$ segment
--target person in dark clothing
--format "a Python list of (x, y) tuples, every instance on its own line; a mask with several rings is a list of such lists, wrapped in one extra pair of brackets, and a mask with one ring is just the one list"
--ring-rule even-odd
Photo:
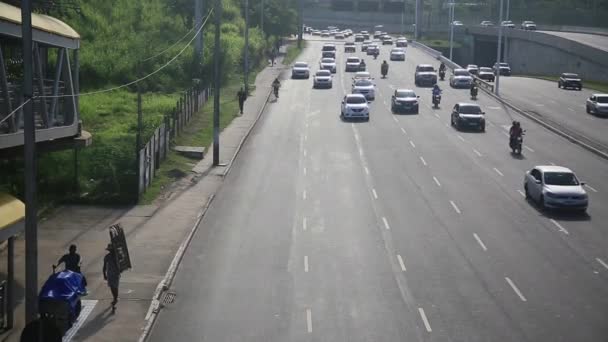
[(104, 256), (103, 271), (103, 276), (105, 281), (106, 279), (107, 284), (111, 291), (113, 297), (112, 306), (113, 312), (117, 303), (118, 297), (120, 274), (120, 270), (119, 270), (114, 250), (111, 243), (107, 245), (106, 249), (109, 253)]
[(243, 88), (242, 86), (241, 88), (237, 93), (238, 102), (239, 104), (240, 114), (243, 114), (244, 102), (245, 102), (247, 98), (247, 94)]
[(65, 269), (73, 272), (80, 273), (80, 263), (81, 259), (80, 254), (76, 253), (77, 247), (73, 243), (69, 248), (69, 253), (62, 256), (54, 267), (57, 267), (63, 263), (65, 264)]

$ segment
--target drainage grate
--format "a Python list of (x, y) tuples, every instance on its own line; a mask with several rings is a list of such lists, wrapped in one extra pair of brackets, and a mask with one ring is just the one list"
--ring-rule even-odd
[(163, 297), (162, 303), (166, 305), (169, 304), (173, 303), (175, 299), (176, 295), (176, 293), (171, 292), (167, 292)]

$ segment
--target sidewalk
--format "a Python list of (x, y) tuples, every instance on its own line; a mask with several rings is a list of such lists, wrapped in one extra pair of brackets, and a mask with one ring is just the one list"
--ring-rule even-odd
[[(88, 307), (93, 308), (89, 316), (82, 320), (85, 310), (76, 325), (82, 324), (71, 340), (76, 341), (137, 341), (145, 325), (145, 318), (158, 284), (164, 277), (182, 241), (188, 236), (209, 199), (218, 191), (230, 164), (240, 148), (240, 144), (256, 121), (261, 110), (265, 104), (272, 81), (283, 69), (281, 63), (272, 67), (268, 67), (258, 74), (255, 81), (255, 90), (245, 103), (244, 114), (236, 118), (220, 135), (220, 163), (227, 166), (212, 167), (212, 147), (208, 148), (209, 153), (192, 169), (196, 176), (191, 186), (160, 205), (147, 205), (124, 208), (77, 206), (61, 206), (47, 218), (39, 221), (39, 283), (41, 287), (51, 272), (51, 266), (66, 252), (70, 244), (76, 244), (83, 260), (83, 272), (87, 275), (89, 295), (84, 298)], [(109, 241), (108, 226), (118, 222), (123, 226), (127, 238), (133, 269), (122, 274), (117, 310), (113, 315), (110, 309), (111, 295), (101, 275), (105, 247)], [(15, 325), (13, 329), (0, 335), (0, 341), (18, 341), (24, 322), (24, 304), (23, 291), (25, 274), (24, 242), (21, 237), (15, 244), (16, 298)], [(0, 263), (0, 274), (6, 276), (6, 263)], [(6, 261), (6, 252), (2, 256)], [(70, 340), (68, 335), (64, 342)]]

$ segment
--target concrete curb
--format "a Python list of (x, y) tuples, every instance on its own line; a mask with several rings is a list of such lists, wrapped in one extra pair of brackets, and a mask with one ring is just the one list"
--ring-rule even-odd
[(151, 304), (145, 318), (146, 324), (140, 337), (137, 341), (144, 342), (149, 335), (156, 319), (161, 308), (160, 300), (162, 293), (168, 290), (175, 276), (178, 267), (184, 255), (186, 250), (198, 228), (199, 225), (206, 213), (215, 197), (213, 193), (208, 199), (203, 209), (199, 213), (197, 219), (190, 232), (181, 244), (173, 259), (167, 272), (164, 278), (158, 285), (153, 295)]
[[(480, 89), (494, 98), (502, 104), (510, 108), (519, 114), (537, 123), (543, 127), (575, 144), (580, 146), (588, 151), (593, 153), (604, 159), (608, 159), (608, 153), (604, 152), (577, 138), (561, 129), (558, 128), (528, 113), (514, 105), (508, 101), (481, 86)], [(440, 58), (443, 56), (437, 56), (425, 49), (431, 49), (415, 41), (416, 47), (433, 57)], [(424, 48), (420, 47), (424, 46)]]

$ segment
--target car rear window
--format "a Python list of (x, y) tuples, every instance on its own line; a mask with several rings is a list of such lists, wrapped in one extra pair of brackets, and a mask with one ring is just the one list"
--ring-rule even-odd
[(475, 105), (461, 105), (459, 111), (459, 113), (464, 114), (482, 114), (482, 111), (480, 107)]
[(412, 91), (397, 91), (396, 96), (396, 97), (401, 98), (416, 97), (415, 93)]
[(432, 66), (419, 66), (418, 69), (419, 72), (432, 72), (434, 71), (434, 67)]
[(568, 78), (579, 78), (579, 75), (578, 74), (570, 73), (565, 73), (564, 72), (563, 77)]
[(324, 45), (322, 49), (322, 51), (335, 51), (336, 49), (335, 45)]
[(545, 172), (544, 174), (545, 184), (549, 185), (570, 186), (575, 186), (580, 184), (573, 173), (565, 172)]
[(455, 70), (454, 73), (455, 76), (468, 76), (471, 74), (466, 70)]
[(307, 63), (303, 62), (298, 62), (294, 64), (294, 66), (300, 68), (304, 68), (308, 67)]
[(600, 103), (608, 103), (608, 96), (598, 96), (597, 98), (597, 102)]
[(398, 48), (393, 49), (391, 52), (394, 53), (399, 53), (404, 52), (404, 49)]
[(319, 70), (318, 72), (317, 70), (316, 76), (329, 76), (332, 74), (327, 70)]
[(480, 67), (480, 72), (492, 72), (492, 69), (487, 67), (482, 67), (481, 69)]
[(324, 63), (333, 63), (336, 61), (332, 58), (323, 58), (322, 61)]
[(355, 84), (355, 86), (370, 86), (372, 85), (371, 81), (367, 80), (358, 80)]
[(351, 57), (347, 58), (347, 63), (360, 63), (360, 59), (356, 57)]
[(347, 97), (347, 98), (346, 102), (349, 104), (362, 104), (367, 102), (367, 100), (362, 96), (353, 96), (351, 97)]

